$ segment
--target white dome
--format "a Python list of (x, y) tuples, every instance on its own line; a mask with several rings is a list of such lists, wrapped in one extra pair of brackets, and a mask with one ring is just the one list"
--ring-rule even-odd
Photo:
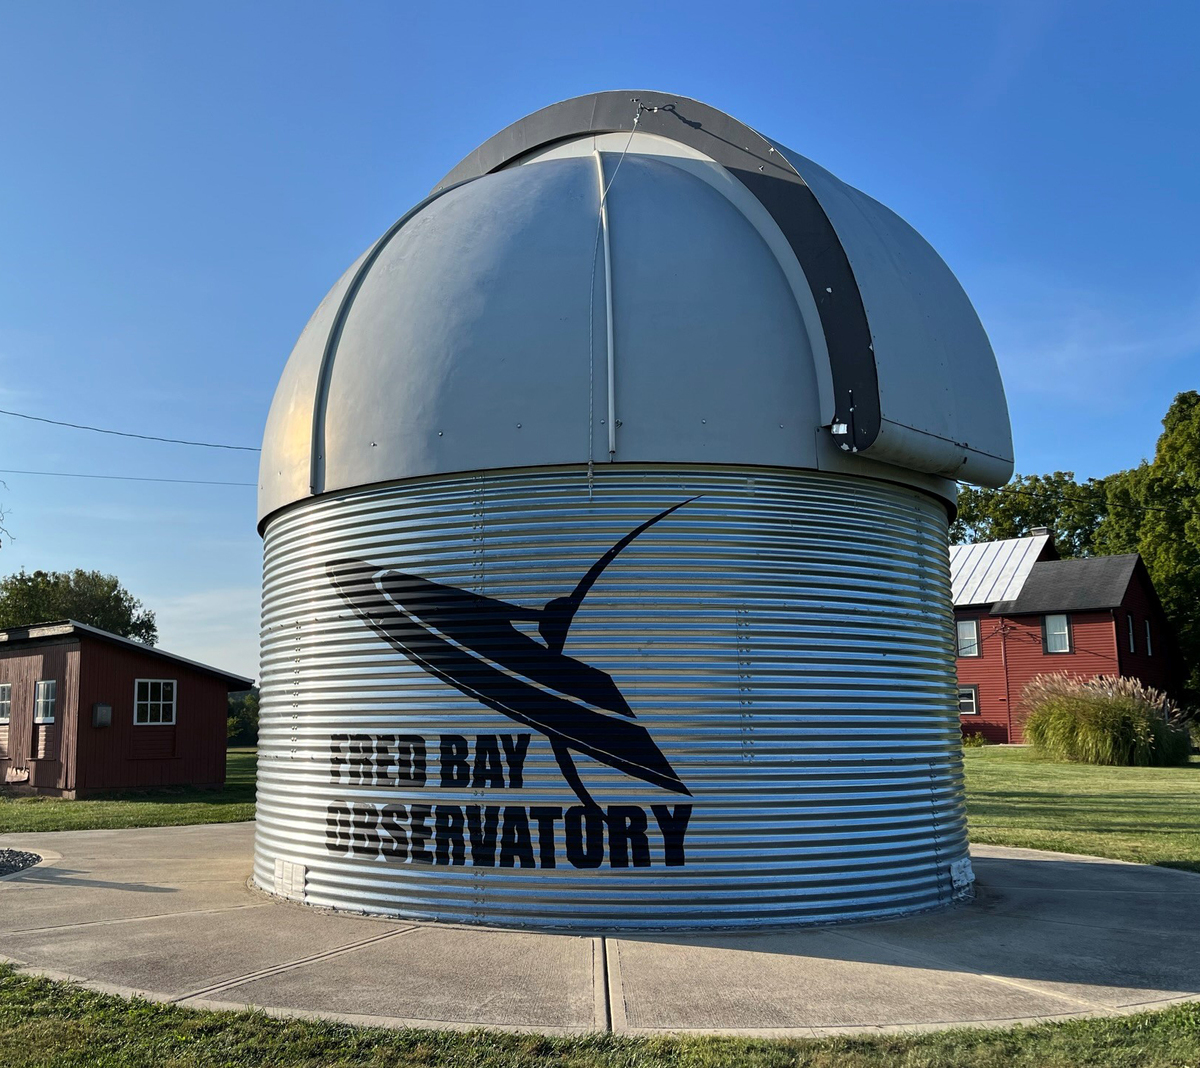
[[(567, 131), (524, 145), (510, 133), (545, 130), (550, 108), (497, 137), (509, 137), (499, 155), (489, 142), (450, 175), (447, 184), (398, 223), (338, 281), (304, 330), (285, 369), (268, 418), (260, 474), (259, 518), (313, 495), (405, 478), (501, 468), (595, 463), (716, 463), (862, 471), (953, 496), (948, 477), (999, 483), (1011, 472), (1011, 442), (995, 358), (968, 301), (939, 257), (903, 221), (801, 158), (760, 139), (755, 150), (787, 179), (724, 165), (704, 150), (723, 115), (676, 98), (674, 114), (698, 108), (707, 125), (657, 118), (668, 111), (640, 113), (636, 137), (609, 127), (577, 128), (575, 102), (557, 106)], [(630, 130), (636, 113), (629, 94), (602, 94)]]

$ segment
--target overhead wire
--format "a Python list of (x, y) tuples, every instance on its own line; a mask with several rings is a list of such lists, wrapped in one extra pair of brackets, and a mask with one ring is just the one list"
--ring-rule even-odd
[(110, 475), (82, 473), (9, 469), (0, 469), (0, 474), (5, 474), (109, 480), (197, 485), (244, 487), (256, 488), (258, 483), (206, 480), (180, 479), (138, 476)]
[(206, 448), (259, 453), (261, 449), (254, 447), (182, 439), (120, 431), (58, 420), (7, 410), (0, 409), (1, 415), (108, 435), (121, 437)]
[[(215, 449), (260, 453), (260, 448), (135, 433), (115, 430), (0, 409), (0, 415), (107, 435), (149, 441)], [(0, 474), (89, 479), (193, 485), (202, 485), (255, 488), (257, 484), (252, 482), (244, 482), (153, 477), (21, 469), (0, 469)]]
[(1129, 503), (1109, 503), (1105, 497), (1089, 497), (1072, 495), (1059, 492), (1049, 493), (1007, 486), (982, 489), (959, 481), (958, 485), (978, 492), (1028, 496), (1060, 501), (1099, 505), (1105, 509), (1120, 509), (1134, 511), (1149, 511), (1172, 512), (1174, 509), (1153, 505)]

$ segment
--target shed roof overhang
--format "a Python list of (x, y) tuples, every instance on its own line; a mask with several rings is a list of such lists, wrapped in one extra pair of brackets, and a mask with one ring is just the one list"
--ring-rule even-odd
[(254, 686), (254, 680), (236, 675), (133, 640), (99, 628), (72, 620), (62, 620), (0, 630), (0, 647), (30, 645), (73, 637), (86, 636), (136, 651), (141, 654), (176, 663), (192, 670), (215, 677), (227, 684), (230, 691), (248, 690)]

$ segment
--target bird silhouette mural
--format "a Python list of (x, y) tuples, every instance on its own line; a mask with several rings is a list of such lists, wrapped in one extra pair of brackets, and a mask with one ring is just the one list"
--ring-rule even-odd
[[(425, 671), (484, 705), (547, 736), (564, 779), (584, 805), (597, 807), (580, 778), (573, 755), (578, 752), (631, 776), (670, 791), (690, 796), (690, 792), (644, 726), (639, 723), (611, 676), (563, 653), (569, 630), (585, 596), (617, 555), (642, 533), (696, 498), (690, 498), (663, 510), (622, 537), (591, 566), (569, 595), (554, 598), (539, 608), (528, 608), (352, 558), (328, 563), (327, 575), (346, 604), (378, 635)], [(516, 622), (535, 623), (542, 642), (517, 628)]]

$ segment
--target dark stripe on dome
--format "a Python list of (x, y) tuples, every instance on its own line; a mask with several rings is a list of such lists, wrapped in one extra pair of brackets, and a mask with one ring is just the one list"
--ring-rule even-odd
[(547, 107), (505, 128), (473, 151), (440, 181), (433, 192), (439, 193), (456, 184), (489, 174), (555, 143), (593, 134), (631, 132), (639, 101), (658, 111), (642, 110), (638, 130), (673, 140), (699, 151), (727, 169), (761, 202), (784, 234), (805, 275), (818, 310), (830, 359), (835, 405), (834, 424), (845, 424), (847, 432), (834, 439), (858, 451), (868, 448), (879, 434), (881, 417), (878, 379), (869, 324), (854, 272), (835, 229), (809, 186), (790, 164), (762, 135), (721, 111), (688, 98), (638, 91), (615, 91), (577, 98)]

